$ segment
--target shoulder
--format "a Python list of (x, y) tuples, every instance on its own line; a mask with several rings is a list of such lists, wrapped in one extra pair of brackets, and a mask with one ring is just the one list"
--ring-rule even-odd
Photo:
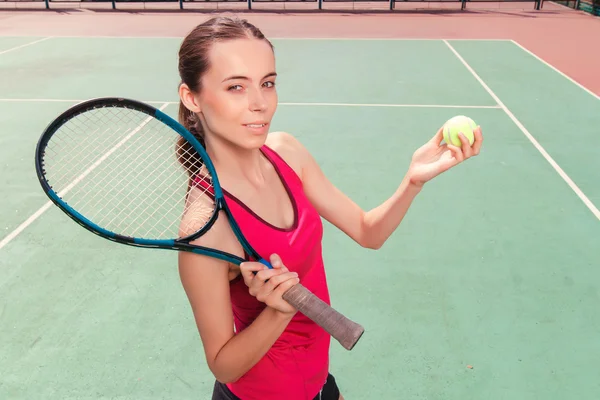
[[(204, 191), (191, 187), (186, 200), (185, 210), (180, 222), (179, 237), (186, 237), (195, 233), (203, 227), (213, 215), (215, 208), (214, 202), (210, 196), (203, 195)], [(226, 215), (220, 210), (217, 218), (210, 229), (201, 236), (191, 241), (192, 245), (202, 246), (227, 252), (243, 258), (243, 250), (236, 238), (228, 223)], [(232, 266), (225, 262), (218, 259), (201, 256), (186, 252), (179, 255), (182, 277), (188, 277), (195, 282), (199, 276), (209, 273), (209, 268), (199, 268), (200, 264), (204, 267), (211, 265), (215, 267), (213, 271), (221, 270), (218, 274), (223, 274), (223, 268), (231, 273)]]
[(303, 146), (301, 142), (291, 134), (287, 132), (271, 132), (269, 135), (265, 144), (276, 153), (295, 171), (298, 176), (302, 179), (304, 171), (310, 159), (310, 155), (307, 149)]

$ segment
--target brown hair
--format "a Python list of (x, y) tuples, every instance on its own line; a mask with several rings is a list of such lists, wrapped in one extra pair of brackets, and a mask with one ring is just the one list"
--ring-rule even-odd
[[(181, 80), (181, 84), (186, 84), (192, 92), (201, 92), (201, 78), (210, 67), (208, 54), (211, 46), (215, 43), (235, 39), (253, 38), (267, 41), (272, 49), (273, 46), (260, 30), (246, 20), (237, 18), (220, 16), (212, 18), (194, 28), (185, 38), (180, 46), (178, 67)], [(205, 146), (203, 127), (200, 120), (195, 113), (186, 108), (180, 100), (178, 120), (187, 129)], [(201, 166), (200, 160), (185, 161), (183, 155), (195, 153), (189, 144), (181, 138), (178, 144), (177, 156), (186, 169), (192, 167), (195, 173)]]

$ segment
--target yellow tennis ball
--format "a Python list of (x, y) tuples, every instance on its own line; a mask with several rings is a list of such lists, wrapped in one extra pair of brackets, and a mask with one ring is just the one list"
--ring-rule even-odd
[(469, 141), (471, 146), (474, 142), (474, 131), (477, 126), (471, 118), (460, 115), (450, 119), (444, 124), (443, 133), (444, 141), (448, 144), (452, 144), (459, 147), (463, 145), (458, 135), (461, 131)]

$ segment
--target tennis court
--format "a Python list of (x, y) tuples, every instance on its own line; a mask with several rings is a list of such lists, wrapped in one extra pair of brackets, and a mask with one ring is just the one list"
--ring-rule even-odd
[[(346, 399), (591, 399), (600, 393), (597, 362), (600, 356), (600, 269), (600, 222), (600, 161), (597, 157), (600, 100), (511, 39), (389, 39), (275, 37), (280, 103), (272, 129), (290, 131), (310, 149), (331, 181), (367, 210), (391, 196), (406, 171), (412, 153), (450, 117), (465, 113), (482, 126), (485, 139), (482, 154), (427, 184), (399, 228), (380, 251), (363, 249), (325, 222), (324, 255), (334, 307), (365, 326), (366, 333), (350, 353), (332, 342), (332, 370)], [(0, 36), (0, 222), (0, 399), (207, 399), (214, 380), (206, 365), (191, 310), (180, 285), (175, 252), (144, 250), (114, 244), (88, 233), (49, 203), (38, 184), (33, 161), (35, 147), (42, 130), (57, 114), (80, 100), (103, 96), (123, 96), (167, 106), (166, 113), (177, 116), (177, 51), (182, 37), (79, 36)]]

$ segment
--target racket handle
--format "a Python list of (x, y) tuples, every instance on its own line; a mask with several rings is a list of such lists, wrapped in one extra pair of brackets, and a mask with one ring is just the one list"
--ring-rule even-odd
[(364, 332), (364, 328), (360, 325), (348, 319), (319, 298), (301, 284), (297, 284), (285, 292), (282, 298), (329, 333), (333, 337), (347, 350), (351, 350), (358, 341)]

